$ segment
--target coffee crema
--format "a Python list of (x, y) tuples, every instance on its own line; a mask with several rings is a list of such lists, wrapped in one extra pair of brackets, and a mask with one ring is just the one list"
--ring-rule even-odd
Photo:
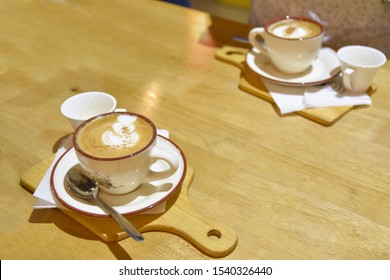
[(272, 24), (267, 28), (268, 32), (276, 36), (281, 38), (292, 39), (302, 39), (316, 37), (322, 33), (322, 29), (319, 25), (314, 22), (296, 19), (291, 18), (276, 22)]
[(89, 122), (79, 129), (76, 138), (76, 143), (83, 152), (94, 157), (105, 158), (112, 158), (121, 157), (136, 153), (150, 143), (154, 133), (153, 127), (144, 119), (135, 115), (127, 114), (109, 114), (97, 118)]

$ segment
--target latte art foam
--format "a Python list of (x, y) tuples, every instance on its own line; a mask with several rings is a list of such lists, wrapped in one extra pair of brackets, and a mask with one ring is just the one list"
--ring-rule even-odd
[(307, 38), (314, 37), (321, 34), (321, 28), (316, 24), (312, 22), (302, 20), (292, 19), (287, 19), (282, 21), (272, 24), (268, 29), (272, 34), (278, 37), (290, 39), (294, 39)]
[(102, 138), (103, 143), (113, 148), (121, 148), (132, 147), (138, 142), (139, 138), (139, 134), (135, 131), (135, 127), (134, 123), (138, 118), (135, 116), (126, 115), (122, 115), (117, 118), (118, 121), (113, 124), (111, 129), (103, 133)]
[(90, 155), (95, 157), (108, 158), (120, 157), (135, 153), (145, 147), (151, 140), (153, 136), (153, 129), (151, 125), (142, 118), (128, 114), (113, 114), (97, 118), (81, 128), (77, 135), (77, 144), (81, 150)]

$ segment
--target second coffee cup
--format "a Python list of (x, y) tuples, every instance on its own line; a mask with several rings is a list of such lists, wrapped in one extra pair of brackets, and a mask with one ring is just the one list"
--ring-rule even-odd
[[(290, 74), (297, 74), (303, 72), (308, 69), (316, 58), (322, 45), (322, 41), (324, 33), (324, 28), (320, 23), (311, 19), (300, 17), (290, 17), (279, 18), (269, 21), (262, 27), (252, 29), (249, 34), (249, 41), (257, 52), (268, 57), (272, 63), (279, 71)], [(264, 46), (256, 40), (259, 35), (264, 40)]]
[[(157, 131), (153, 122), (145, 116), (139, 114), (128, 112), (112, 112), (96, 116), (82, 123), (76, 130), (73, 137), (73, 142), (78, 160), (81, 166), (86, 172), (89, 177), (97, 182), (100, 188), (107, 193), (118, 195), (127, 193), (134, 190), (143, 183), (164, 179), (172, 175), (178, 168), (178, 160), (175, 156), (160, 148), (156, 145)], [(162, 160), (167, 163), (168, 169), (160, 172), (151, 170), (151, 165), (158, 160)]]
[(361, 93), (366, 91), (369, 87), (377, 71), (386, 63), (387, 59), (385, 55), (380, 51), (371, 47), (355, 45), (348, 46), (345, 46), (339, 49), (337, 53), (341, 63), (343, 82), (344, 86), (348, 91)]

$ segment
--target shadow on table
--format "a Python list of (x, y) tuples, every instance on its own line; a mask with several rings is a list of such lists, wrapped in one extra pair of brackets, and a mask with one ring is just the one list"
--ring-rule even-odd
[(38, 223), (54, 224), (60, 229), (65, 232), (77, 237), (89, 240), (99, 240), (98, 237), (81, 225), (66, 215), (63, 214), (59, 209), (55, 208), (49, 208), (47, 209), (34, 209), (31, 214), (28, 221), (31, 223), (39, 224)]
[(199, 39), (199, 43), (206, 46), (213, 47), (221, 47), (225, 45), (250, 49), (251, 48), (250, 44), (235, 40), (232, 38), (237, 37), (243, 39), (247, 39), (251, 26), (243, 23), (237, 22), (219, 17), (215, 16), (211, 16), (211, 25), (205, 30), (201, 34)]
[[(51, 208), (53, 209), (37, 209), (32, 212), (29, 219), (29, 223), (49, 223), (53, 224), (66, 233), (82, 239), (97, 241), (101, 241), (101, 239), (95, 234), (79, 223), (69, 217), (63, 213), (58, 209)], [(123, 260), (131, 260), (132, 258), (124, 248), (117, 242), (104, 242), (115, 257), (116, 259)]]
[[(76, 213), (68, 212), (64, 213), (63, 210), (56, 208), (48, 208), (46, 209), (34, 209), (29, 218), (29, 223), (49, 223), (53, 224), (66, 233), (82, 239), (88, 240), (101, 241), (105, 243), (115, 257), (122, 260), (128, 259), (132, 259), (128, 252), (118, 243), (128, 237), (112, 218), (101, 218), (85, 216)], [(169, 211), (175, 203), (181, 191), (179, 189), (166, 203), (166, 211), (163, 213), (157, 214), (130, 216), (131, 222), (142, 232), (156, 231), (155, 225), (153, 227), (153, 222), (160, 218), (164, 213)]]

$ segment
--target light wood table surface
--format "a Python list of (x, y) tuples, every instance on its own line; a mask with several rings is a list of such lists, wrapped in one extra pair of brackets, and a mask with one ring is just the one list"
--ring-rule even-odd
[[(281, 116), (274, 105), (237, 88), (241, 70), (214, 58), (216, 50), (224, 45), (239, 46), (230, 39), (232, 35), (247, 36), (249, 26), (224, 20), (202, 12), (156, 1), (97, 0), (89, 1), (3, 0), (0, 4), (0, 246), (0, 259), (210, 259), (177, 235), (160, 232), (145, 232), (145, 242), (137, 243), (128, 238), (116, 243), (105, 243), (58, 209), (33, 211), (34, 196), (19, 184), (22, 174), (54, 153), (60, 139), (73, 131), (70, 125), (60, 112), (60, 106), (65, 99), (79, 92), (102, 91), (110, 93), (118, 99), (118, 106), (149, 116), (159, 128), (170, 130), (170, 137), (183, 151), (195, 174), (189, 193), (190, 202), (201, 214), (231, 228), (238, 235), (238, 246), (226, 259), (390, 259), (390, 62), (378, 72), (374, 80), (377, 90), (373, 96), (373, 106), (354, 109), (333, 125), (326, 127), (295, 114)], [(33, 222), (32, 215), (40, 215), (40, 222)]]

